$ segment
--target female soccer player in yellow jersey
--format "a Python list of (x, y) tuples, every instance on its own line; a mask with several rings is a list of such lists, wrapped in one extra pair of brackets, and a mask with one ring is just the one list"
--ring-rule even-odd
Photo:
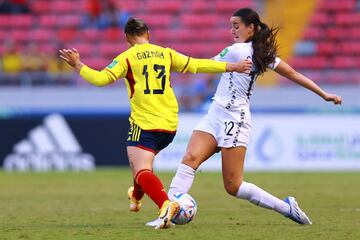
[(60, 57), (76, 69), (84, 79), (95, 85), (100, 86), (109, 84), (120, 78), (126, 78), (126, 82), (131, 109), (131, 113), (129, 119), (130, 125), (127, 143), (128, 156), (134, 179), (134, 186), (128, 189), (131, 211), (139, 211), (141, 207), (140, 201), (145, 193), (157, 204), (160, 210), (159, 220), (155, 228), (167, 228), (171, 226), (170, 220), (179, 210), (178, 203), (170, 201), (159, 178), (152, 173), (154, 156), (172, 142), (175, 135), (178, 123), (178, 105), (170, 81), (170, 72), (212, 73), (229, 72), (250, 72), (252, 62), (247, 60), (235, 63), (227, 63), (204, 59), (196, 59), (177, 53), (174, 49), (160, 47), (149, 43), (149, 31), (147, 26), (142, 20), (130, 18), (125, 27), (125, 35), (130, 48), (116, 57), (111, 64), (101, 71), (93, 70), (81, 62), (79, 52), (75, 49), (66, 49), (60, 50)]
[[(188, 192), (193, 182), (196, 169), (211, 156), (220, 150), (222, 158), (222, 168), (224, 187), (229, 194), (240, 199), (244, 199), (263, 208), (271, 209), (300, 224), (311, 224), (310, 220), (298, 205), (294, 197), (289, 197), (281, 200), (253, 184), (244, 181), (243, 173), (244, 163), (251, 127), (251, 117), (249, 108), (250, 104), (249, 100), (257, 76), (263, 73), (269, 68), (281, 75), (319, 95), (323, 99), (340, 105), (342, 101), (341, 97), (334, 94), (329, 94), (316, 85), (312, 80), (297, 72), (285, 62), (277, 57), (276, 30), (270, 28), (261, 21), (257, 13), (251, 9), (246, 8), (237, 10), (230, 19), (231, 32), (234, 37), (234, 44), (224, 49), (214, 60), (232, 62), (237, 62), (243, 59), (251, 59), (254, 63), (250, 74), (238, 73), (223, 73), (208, 113), (195, 128), (189, 141), (186, 152), (169, 189), (170, 200), (174, 194)], [(151, 226), (155, 221), (147, 223)]]

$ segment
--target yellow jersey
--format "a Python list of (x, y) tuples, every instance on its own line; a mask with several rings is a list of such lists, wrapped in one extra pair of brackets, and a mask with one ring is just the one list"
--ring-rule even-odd
[(120, 78), (125, 78), (131, 109), (131, 114), (129, 120), (139, 126), (142, 130), (175, 132), (178, 124), (178, 104), (173, 90), (171, 86), (170, 77), (170, 71), (198, 73), (196, 72), (215, 73), (225, 72), (226, 67), (226, 63), (205, 59), (195, 59), (181, 54), (170, 48), (165, 48), (149, 43), (143, 44), (136, 44), (116, 57), (105, 69), (99, 72), (85, 66), (80, 71), (80, 75), (89, 82), (98, 86), (106, 85), (115, 81)]

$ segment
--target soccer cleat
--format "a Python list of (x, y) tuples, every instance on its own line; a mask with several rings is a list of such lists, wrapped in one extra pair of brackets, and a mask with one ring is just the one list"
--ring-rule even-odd
[(172, 201), (166, 200), (163, 204), (160, 210), (159, 219), (156, 226), (155, 225), (155, 229), (159, 229), (168, 228), (172, 226), (171, 221), (172, 217), (176, 215), (180, 210), (180, 207), (178, 203), (174, 201)]
[(300, 208), (294, 197), (289, 196), (283, 200), (290, 206), (290, 211), (288, 215), (285, 217), (287, 217), (296, 222), (299, 224), (306, 225), (311, 225), (312, 223), (308, 217)]
[(130, 205), (129, 210), (134, 212), (138, 212), (141, 208), (141, 204), (140, 200), (136, 200), (133, 196), (134, 187), (132, 185), (128, 190), (128, 197), (130, 201)]

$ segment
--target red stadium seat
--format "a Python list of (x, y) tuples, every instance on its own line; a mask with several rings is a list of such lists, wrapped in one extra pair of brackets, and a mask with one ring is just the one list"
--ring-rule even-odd
[(305, 29), (302, 35), (304, 40), (319, 40), (324, 38), (324, 36), (323, 32), (321, 28), (314, 26), (316, 27), (309, 27)]
[(352, 11), (356, 6), (356, 1), (352, 0), (340, 0), (342, 1), (336, 0), (328, 0), (324, 1), (321, 1), (321, 2), (318, 8), (319, 10), (332, 11), (338, 11), (336, 12), (343, 11)]
[(141, 8), (143, 4), (138, 2), (137, 0), (128, 0), (124, 1), (114, 1), (118, 7), (120, 9), (131, 12), (138, 12)]
[(46, 0), (39, 0), (35, 1), (32, 1), (31, 6), (32, 11), (33, 11), (37, 14), (46, 14), (50, 12), (52, 7), (51, 4), (51, 2)]
[(85, 28), (87, 29), (83, 29), (79, 31), (78, 32), (78, 38), (85, 40), (90, 43), (91, 42), (95, 42), (102, 38), (101, 30), (99, 30), (96, 28)]
[(341, 25), (348, 25), (359, 26), (360, 20), (360, 13), (338, 13), (340, 14), (336, 14), (335, 19), (336, 24)]
[[(65, 29), (60, 29), (57, 33), (57, 38), (62, 42), (70, 42), (74, 41), (77, 36), (77, 30), (74, 28), (63, 28)], [(83, 35), (82, 37), (84, 37)]]
[(59, 14), (66, 14), (79, 12), (84, 11), (81, 9), (84, 9), (84, 5), (82, 5), (80, 1), (76, 2), (76, 5), (74, 5), (74, 1), (68, 0), (58, 0), (56, 1), (52, 1), (51, 4), (51, 8), (54, 13)]
[(186, 14), (182, 15), (180, 20), (183, 26), (186, 27), (196, 28), (203, 27), (211, 28), (214, 27), (219, 23), (219, 19), (218, 15), (214, 14)]
[(339, 49), (340, 50), (342, 54), (355, 55), (360, 55), (360, 42), (355, 41), (349, 42), (351, 41), (347, 41), (337, 45), (337, 49)]
[(186, 42), (193, 41), (194, 39), (194, 32), (186, 28), (182, 29), (155, 29), (150, 32), (152, 41), (156, 41), (155, 42), (160, 44), (161, 43), (167, 44), (173, 42)]
[(360, 40), (360, 28), (357, 26), (353, 26), (355, 27), (352, 27), (346, 31), (343, 31), (347, 33), (350, 38), (351, 39), (356, 40)]
[(355, 68), (356, 66), (356, 62), (355, 62), (353, 57), (347, 56), (336, 56), (334, 61), (333, 62), (333, 66), (336, 68), (346, 69), (351, 68)]
[(311, 18), (311, 25), (314, 26), (319, 26), (326, 25), (332, 22), (333, 21), (329, 16), (327, 13), (321, 12), (315, 12)]
[(138, 17), (144, 20), (148, 25), (150, 29), (150, 32), (152, 29), (161, 28), (170, 28), (174, 19), (173, 20), (173, 16), (169, 14), (161, 14), (157, 15), (151, 14), (139, 14), (139, 16)]
[[(9, 38), (9, 32), (5, 30), (1, 30), (0, 28), (0, 38), (3, 44), (4, 41), (2, 41)], [(3, 45), (2, 43), (1, 45)]]
[(88, 43), (84, 43), (80, 42), (81, 43), (66, 43), (65, 48), (76, 48), (79, 52), (81, 56), (85, 58), (87, 57), (91, 57), (97, 54), (98, 52), (98, 51), (94, 45)]
[(28, 37), (29, 33), (27, 30), (15, 29), (9, 32), (8, 31), (8, 35), (9, 39), (10, 39), (15, 42), (19, 42), (26, 43), (28, 41)]
[(108, 64), (110, 64), (112, 60), (110, 59), (111, 60), (101, 57), (84, 57), (83, 60), (83, 62), (87, 64), (88, 66), (97, 70), (101, 70), (105, 68)]
[(81, 21), (81, 16), (77, 14), (73, 14), (69, 15), (70, 14), (66, 15), (61, 15), (61, 17), (60, 17), (57, 15), (41, 15), (39, 21), (40, 27), (46, 28), (63, 27), (77, 27), (80, 25)]
[[(215, 2), (215, 6), (216, 12), (223, 12), (229, 14), (231, 14), (235, 12), (237, 10), (245, 7), (254, 8), (254, 1), (250, 0), (244, 0), (240, 1), (236, 0), (229, 0), (225, 1), (221, 0), (216, 0)], [(228, 16), (230, 19), (230, 15)]]
[(317, 53), (320, 55), (333, 55), (336, 50), (337, 46), (335, 42), (319, 42), (317, 45)]
[(110, 41), (113, 42), (118, 41), (116, 42), (124, 41), (125, 39), (123, 30), (122, 30), (118, 28), (108, 28), (110, 29), (105, 29), (102, 35), (103, 35), (106, 41)]
[(180, 13), (180, 11), (183, 5), (183, 2), (181, 1), (169, 1), (165, 0), (157, 1), (156, 2), (148, 0), (148, 1), (145, 2), (145, 6), (146, 12), (151, 13), (167, 14), (171, 14)]
[(101, 44), (97, 47), (97, 51), (103, 56), (108, 59), (108, 63), (109, 63), (122, 52), (126, 50), (128, 47), (126, 43), (125, 42), (121, 42), (115, 43), (106, 42)]
[(209, 13), (214, 12), (214, 5), (209, 3), (209, 1), (204, 0), (200, 0), (198, 1), (192, 1), (192, 3), (190, 5), (190, 12), (193, 13), (197, 13), (195, 14), (201, 13), (206, 14), (204, 13)]
[[(341, 40), (343, 37), (345, 31), (344, 31), (345, 29), (344, 28), (332, 27), (327, 29), (326, 30), (326, 37), (332, 40)], [(323, 32), (322, 33), (323, 35)]]
[(56, 40), (56, 34), (53, 30), (43, 29), (35, 29), (28, 32), (28, 39), (29, 41), (42, 42), (52, 42)]
[(326, 57), (311, 56), (309, 57), (300, 57), (298, 56), (291, 59), (290, 63), (294, 68), (303, 69), (305, 68), (310, 69), (320, 69), (328, 67), (330, 67), (331, 63), (331, 61)]
[(0, 28), (8, 28), (12, 29), (23, 28), (31, 28), (34, 22), (34, 17), (31, 15), (0, 15)]

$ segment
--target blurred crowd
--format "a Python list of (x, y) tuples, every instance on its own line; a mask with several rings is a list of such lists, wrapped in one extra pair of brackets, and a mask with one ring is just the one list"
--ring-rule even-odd
[[(58, 42), (54, 42), (54, 49), (45, 49), (36, 42), (28, 42), (25, 44), (20, 44), (9, 39), (4, 39), (2, 46), (2, 53), (0, 56), (0, 86), (20, 86), (25, 87), (30, 86), (69, 85), (77, 85), (81, 84), (86, 85), (73, 70), (73, 69), (58, 57), (57, 50), (63, 48), (64, 43)], [(216, 87), (218, 76), (202, 74), (198, 75), (186, 74), (174, 74), (172, 77), (172, 84), (177, 94), (179, 102), (180, 109), (184, 111), (201, 111), (211, 99)], [(115, 0), (87, 0), (85, 6), (81, 23), (77, 28), (86, 29), (98, 29), (98, 30), (118, 28), (123, 29), (130, 14), (127, 10), (121, 9), (121, 5), (117, 4)], [(0, 14), (32, 14), (31, 5), (32, 1), (22, 0), (0, 0)], [(124, 85), (123, 80), (116, 84)]]
[[(2, 48), (2, 52), (0, 56), (0, 85), (19, 85), (23, 86), (38, 85), (67, 85), (76, 84), (75, 76), (71, 68), (60, 59), (59, 60), (57, 50), (62, 48), (63, 43), (59, 43), (54, 42), (54, 48), (50, 50), (44, 49), (35, 42), (30, 42), (25, 45), (14, 42), (10, 39), (4, 39)], [(115, 27), (123, 28), (130, 14), (126, 11), (122, 10), (115, 0), (87, 0), (85, 9), (81, 23), (78, 27), (79, 29), (86, 28), (92, 28), (103, 29)], [(9, 14), (13, 15), (18, 14), (31, 14), (31, 5), (32, 1), (24, 0), (0, 0), (0, 14), (4, 15)]]
[(4, 50), (1, 59), (1, 70), (0, 79), (1, 85), (19, 85), (23, 86), (40, 85), (67, 85), (72, 83), (73, 69), (60, 59), (54, 51), (49, 52), (45, 52), (35, 43), (30, 43), (23, 49), (19, 50), (16, 44), (11, 41), (4, 42)]

